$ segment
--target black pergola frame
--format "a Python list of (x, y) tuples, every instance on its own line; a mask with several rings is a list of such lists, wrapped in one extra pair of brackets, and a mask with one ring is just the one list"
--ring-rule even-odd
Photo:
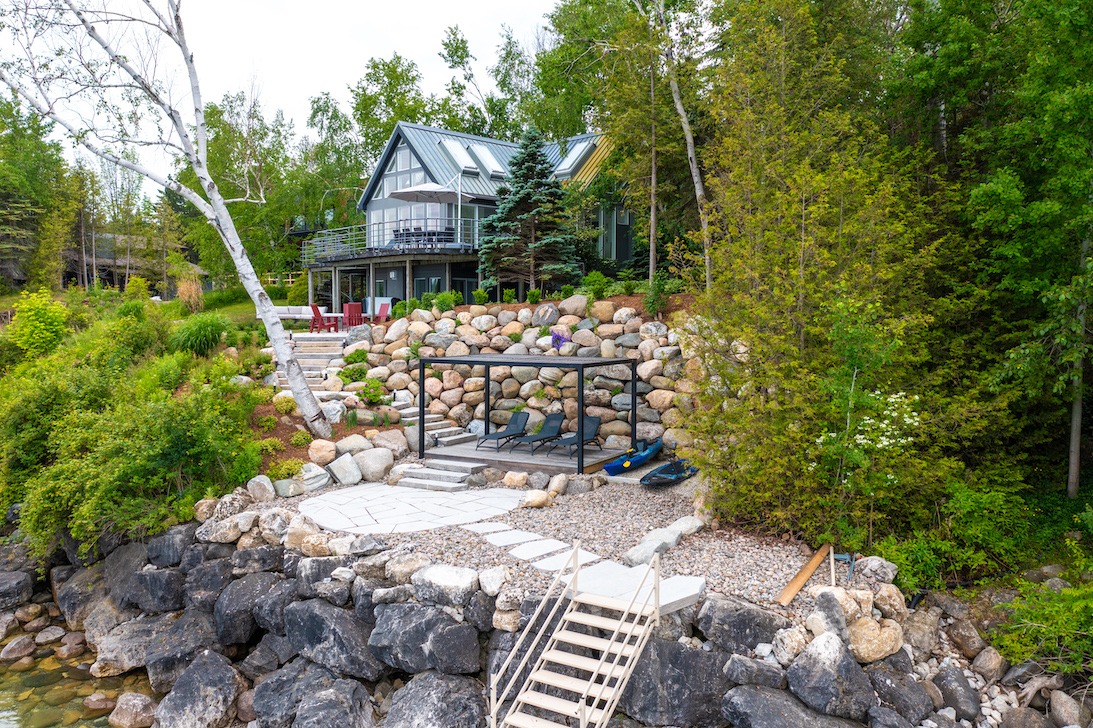
[(631, 447), (637, 440), (637, 395), (638, 383), (637, 368), (638, 360), (630, 358), (607, 358), (537, 355), (528, 354), (518, 355), (506, 355), (502, 353), (443, 357), (428, 357), (419, 359), (419, 387), (418, 424), (419, 456), (425, 457), (425, 398), (424, 385), (426, 365), (439, 364), (485, 366), (484, 402), (485, 406), (485, 432), (490, 432), (491, 390), (490, 369), (494, 366), (522, 366), (538, 368), (551, 367), (566, 370), (576, 370), (578, 374), (577, 403), (578, 410), (577, 431), (579, 446), (577, 452), (577, 473), (584, 473), (584, 373), (586, 369), (618, 365), (628, 366), (631, 372), (630, 403)]

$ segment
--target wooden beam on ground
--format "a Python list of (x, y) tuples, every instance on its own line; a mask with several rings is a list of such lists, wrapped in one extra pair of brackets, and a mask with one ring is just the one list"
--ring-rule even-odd
[(776, 602), (784, 606), (788, 606), (792, 600), (817, 569), (831, 550), (831, 544), (824, 544), (814, 554), (808, 563), (800, 569), (776, 600)]

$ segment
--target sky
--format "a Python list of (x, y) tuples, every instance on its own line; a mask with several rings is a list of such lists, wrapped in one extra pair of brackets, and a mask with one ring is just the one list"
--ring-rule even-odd
[(487, 67), (493, 64), (503, 25), (508, 25), (522, 43), (531, 47), (545, 23), (544, 16), (556, 4), (556, 0), (475, 0), (460, 2), (449, 0), (404, 0), (397, 2), (330, 0), (191, 0), (182, 4), (183, 17), (206, 101), (217, 101), (225, 94), (256, 88), (267, 118), (280, 108), (293, 121), (297, 134), (305, 133), (310, 98), (328, 90), (348, 111), (349, 88), (363, 76), (365, 63), (372, 57), (388, 58), (395, 52), (418, 63), (426, 93), (441, 92), (453, 74), (438, 55), (447, 26), (458, 25), (468, 40), (480, 82), (488, 80)]

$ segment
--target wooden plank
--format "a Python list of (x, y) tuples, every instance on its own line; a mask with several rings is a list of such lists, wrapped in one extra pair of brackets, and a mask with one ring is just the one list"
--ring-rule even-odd
[(814, 554), (810, 560), (793, 578), (776, 600), (776, 602), (784, 606), (788, 606), (792, 600), (817, 569), (831, 550), (831, 544), (824, 544)]

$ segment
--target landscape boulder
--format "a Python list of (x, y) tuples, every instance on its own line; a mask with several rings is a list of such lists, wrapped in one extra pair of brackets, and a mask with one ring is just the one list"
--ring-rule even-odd
[(898, 671), (884, 662), (869, 666), (866, 672), (882, 704), (890, 707), (913, 724), (918, 725), (924, 717), (934, 710), (934, 704), (924, 688), (909, 674)]
[(362, 477), (362, 473), (356, 463), (352, 454), (346, 453), (337, 458), (326, 467), (328, 471), (339, 484), (346, 486), (355, 484), (361, 481)]
[(367, 482), (379, 482), (384, 480), (393, 466), (395, 458), (392, 450), (382, 447), (377, 447), (353, 455), (353, 459), (361, 474), (361, 479)]
[(162, 534), (149, 540), (147, 546), (147, 557), (150, 564), (159, 567), (172, 567), (180, 564), (183, 552), (194, 542), (197, 524), (190, 523), (172, 527)]
[(718, 728), (723, 725), (719, 710), (719, 701), (732, 684), (723, 671), (726, 655), (718, 651), (706, 651), (683, 645), (675, 641), (652, 638), (642, 654), (634, 672), (622, 695), (619, 706), (630, 717), (644, 724), (657, 725), (689, 726), (695, 728)]
[(114, 728), (147, 728), (152, 725), (155, 720), (156, 703), (152, 698), (139, 693), (127, 692), (118, 696), (115, 706), (108, 719), (108, 724)]
[(186, 610), (148, 643), (145, 655), (145, 665), (151, 687), (159, 693), (168, 692), (196, 655), (208, 648), (222, 652), (223, 648), (218, 642), (213, 616), (207, 612), (192, 608)]
[(297, 657), (258, 684), (254, 690), (253, 709), (262, 728), (291, 728), (297, 714), (297, 707), (305, 696), (312, 695), (332, 687), (338, 679), (331, 671), (302, 657)]
[(742, 685), (728, 691), (721, 703), (721, 715), (736, 728), (861, 728), (861, 723), (816, 713), (787, 692), (764, 686)]
[(415, 572), (411, 577), (418, 600), (442, 605), (459, 606), (466, 605), (472, 596), (479, 588), (478, 574), (474, 569), (444, 565), (430, 565)]
[(154, 617), (141, 617), (121, 623), (100, 639), (96, 645), (98, 653), (96, 661), (92, 665), (90, 671), (94, 677), (109, 677), (122, 674), (146, 665), (149, 646), (160, 639), (171, 627), (178, 618), (177, 614), (170, 613)]
[(412, 673), (434, 670), (450, 674), (476, 673), (481, 669), (477, 629), (468, 624), (458, 623), (440, 608), (413, 604), (398, 603), (394, 604), (377, 604), (374, 610), (376, 622), (368, 639), (368, 646), (374, 655), (391, 667)]
[(759, 685), (779, 689), (785, 689), (787, 685), (785, 672), (779, 665), (763, 660), (750, 658), (739, 654), (732, 654), (724, 667), (725, 676), (733, 685)]
[(373, 655), (369, 648), (369, 634), (366, 626), (355, 618), (351, 612), (333, 605), (323, 599), (313, 599), (290, 604), (284, 610), (285, 631), (294, 648), (303, 656), (340, 674), (370, 681), (374, 681), (385, 672), (385, 668)]
[(787, 670), (787, 681), (793, 694), (811, 708), (824, 714), (863, 722), (868, 711), (876, 702), (872, 685), (868, 677), (843, 643), (834, 633), (827, 632), (816, 637)]
[(230, 584), (224, 589), (215, 603), (214, 614), (217, 634), (220, 642), (226, 645), (247, 643), (251, 638), (257, 626), (253, 614), (259, 599), (267, 594), (280, 579), (279, 575), (267, 572), (258, 572), (246, 575)]
[(296, 716), (291, 728), (329, 728), (333, 726), (343, 726), (347, 728), (371, 728), (374, 724), (368, 690), (357, 680), (338, 680), (329, 688), (304, 695), (297, 707)]
[(472, 678), (445, 674), (429, 671), (416, 675), (402, 688), (391, 695), (391, 706), (384, 723), (384, 728), (421, 728), (442, 726), (446, 728), (479, 728), (487, 723), (487, 710), (481, 683)]
[(31, 599), (33, 588), (33, 580), (28, 573), (21, 571), (5, 571), (0, 573), (0, 609), (11, 609)]
[(698, 614), (696, 624), (705, 636), (717, 646), (727, 652), (743, 652), (751, 650), (759, 643), (772, 643), (777, 631), (791, 626), (789, 620), (771, 611), (763, 609), (744, 600), (731, 597), (710, 598), (705, 600)]
[(968, 680), (961, 669), (951, 664), (943, 664), (932, 681), (941, 693), (945, 706), (955, 709), (957, 718), (971, 721), (975, 721), (979, 714), (980, 706), (978, 693)]
[(164, 728), (222, 728), (231, 724), (236, 716), (236, 700), (246, 688), (246, 683), (227, 658), (215, 652), (207, 650), (199, 654), (173, 685), (172, 691), (163, 698), (155, 712), (157, 724)]

